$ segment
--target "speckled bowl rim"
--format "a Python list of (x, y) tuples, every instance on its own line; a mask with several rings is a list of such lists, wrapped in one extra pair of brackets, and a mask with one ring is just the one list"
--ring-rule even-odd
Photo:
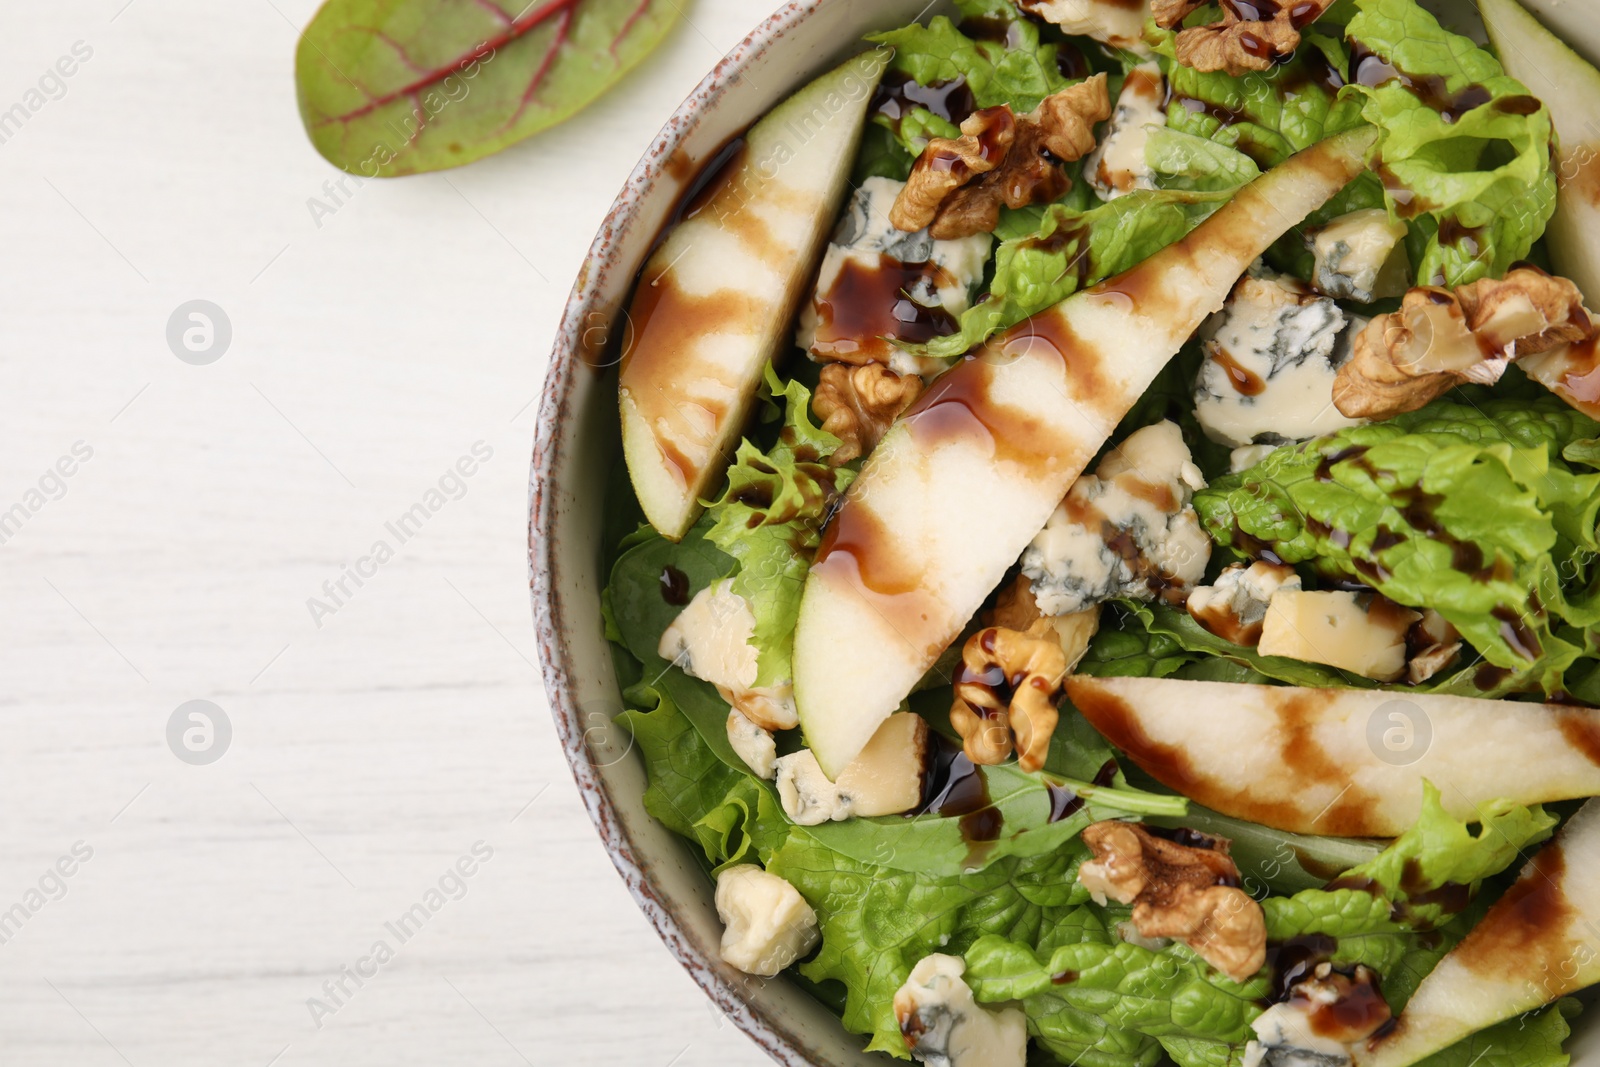
[(696, 950), (669, 898), (657, 886), (617, 817), (607, 781), (589, 758), (581, 713), (572, 697), (573, 670), (556, 578), (560, 553), (554, 538), (543, 534), (556, 528), (557, 493), (553, 485), (558, 430), (568, 419), (573, 376), (594, 371), (583, 360), (582, 335), (594, 312), (606, 313), (600, 302), (619, 247), (656, 183), (667, 178), (668, 161), (709, 111), (740, 81), (742, 73), (794, 28), (821, 8), (826, 0), (793, 0), (763, 21), (714, 67), (669, 119), (647, 149), (603, 221), (565, 307), (554, 345), (538, 411), (530, 487), (528, 539), (536, 633), (545, 689), (562, 749), (575, 777), (581, 798), (611, 859), (641, 910), (669, 949), (718, 1008), (776, 1061), (789, 1067), (811, 1067), (802, 1037), (780, 1024), (752, 1003)]

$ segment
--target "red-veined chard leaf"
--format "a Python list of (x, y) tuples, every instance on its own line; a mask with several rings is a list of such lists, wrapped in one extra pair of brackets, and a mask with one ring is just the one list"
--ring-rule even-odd
[(297, 88), (302, 118), (317, 150), (338, 167), (363, 176), (394, 176), (444, 169), (485, 157), (567, 118), (601, 95), (660, 42), (679, 14), (674, 0), (327, 0), (303, 35), (297, 53)]

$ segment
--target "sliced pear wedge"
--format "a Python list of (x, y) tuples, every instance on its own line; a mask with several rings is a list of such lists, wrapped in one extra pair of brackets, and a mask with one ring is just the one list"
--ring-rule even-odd
[(1554, 271), (1572, 279), (1591, 304), (1600, 300), (1600, 72), (1513, 0), (1479, 0), (1480, 11), (1492, 42), (1507, 73), (1524, 83), (1550, 110), (1561, 146), (1557, 162), (1558, 208), (1547, 232)]
[(1539, 853), (1469, 934), (1423, 980), (1391, 1029), (1353, 1049), (1353, 1067), (1408, 1067), (1484, 1028), (1600, 982), (1600, 802), (1590, 800)]
[(807, 740), (830, 777), (845, 768), (948, 646), (1034, 536), (1133, 403), (1203, 320), (1221, 307), (1233, 284), (1265, 249), (1361, 172), (1377, 131), (1365, 126), (1314, 145), (1254, 181), (1189, 235), (1133, 268), (1011, 328), (937, 380), (875, 449), (827, 530), (804, 592), (794, 650), (796, 696)]
[(668, 539), (679, 540), (702, 512), (700, 499), (716, 488), (746, 423), (766, 365), (789, 344), (793, 314), (816, 271), (827, 233), (839, 210), (874, 89), (887, 62), (880, 50), (858, 56), (807, 85), (748, 129), (742, 145), (644, 266), (628, 314), (634, 340), (622, 359), (619, 388), (624, 453), (632, 482), (648, 521)]
[(1287, 831), (1343, 837), (1394, 837), (1408, 829), (1420, 815), (1424, 778), (1438, 786), (1444, 806), (1455, 818), (1474, 819), (1477, 805), (1501, 798), (1527, 804), (1600, 795), (1600, 709), (1377, 690), (1307, 688), (1150, 678), (1071, 676), (1066, 685), (1068, 698), (1097, 730), (1150, 775), (1193, 800), (1222, 813)]

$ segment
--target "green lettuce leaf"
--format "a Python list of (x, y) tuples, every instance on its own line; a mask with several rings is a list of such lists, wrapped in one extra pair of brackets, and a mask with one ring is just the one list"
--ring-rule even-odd
[(1150, 128), (1145, 153), (1146, 159), (1160, 188), (1214, 191), (1233, 189), (1258, 177), (1262, 170), (1255, 161), (1236, 148), (1216, 140), (1170, 126)]
[(1141, 190), (1083, 211), (1058, 203), (1044, 209), (1037, 231), (1001, 242), (995, 254), (994, 276), (987, 295), (960, 316), (958, 332), (907, 349), (939, 358), (961, 356), (996, 332), (1012, 325), (1086, 287), (1127, 269), (1184, 236), (1230, 198), (1228, 193)]
[(728, 472), (728, 484), (722, 496), (706, 508), (711, 524), (704, 538), (737, 563), (731, 589), (749, 601), (756, 623), (751, 642), (759, 648), (757, 687), (790, 680), (793, 637), (805, 576), (820, 540), (820, 528), (830, 502), (855, 476), (849, 469), (829, 467), (825, 461), (841, 444), (837, 438), (813, 424), (809, 410), (811, 392), (799, 381), (780, 382), (769, 365), (766, 379), (774, 401), (783, 399), (785, 414), (776, 445), (764, 452), (749, 440), (742, 441)]
[(629, 695), (643, 704), (654, 698), (654, 708), (625, 711), (618, 720), (629, 730), (645, 762), (649, 782), (643, 800), (647, 811), (670, 830), (697, 843), (713, 870), (743, 862), (765, 861), (787, 836), (790, 825), (772, 791), (752, 775), (738, 771), (713, 752), (695, 726), (664, 691), (653, 689), (642, 693), (636, 688)]
[(1519, 860), (1524, 851), (1549, 837), (1558, 821), (1538, 806), (1530, 808), (1502, 800), (1479, 806), (1480, 825), (1477, 833), (1444, 810), (1438, 788), (1425, 781), (1422, 809), (1416, 823), (1378, 856), (1349, 870), (1327, 887), (1265, 901), (1270, 940), (1313, 933), (1336, 936), (1403, 929), (1433, 929), (1465, 909), (1486, 879), (1503, 871)]
[(1600, 622), (1594, 576), (1596, 515), (1600, 510), (1600, 475), (1575, 473), (1560, 456), (1564, 443), (1593, 435), (1597, 424), (1553, 398), (1468, 405), (1442, 399), (1412, 413), (1274, 451), (1250, 470), (1220, 478), (1195, 496), (1195, 509), (1217, 543), (1247, 551), (1262, 543), (1287, 564), (1311, 563), (1325, 576), (1361, 581), (1402, 605), (1436, 608), (1494, 670), (1459, 673), (1434, 689), (1482, 695), (1537, 688), (1550, 695), (1561, 690), (1563, 672), (1587, 651), (1580, 629)]
[(1341, 102), (1360, 102), (1362, 116), (1383, 130), (1378, 150), (1390, 207), (1418, 224), (1409, 245), (1419, 284), (1461, 285), (1484, 277), (1499, 277), (1526, 256), (1547, 225), (1556, 207), (1556, 179), (1551, 166), (1552, 120), (1542, 104), (1530, 114), (1521, 104), (1532, 99), (1525, 85), (1506, 75), (1497, 59), (1469, 39), (1443, 30), (1435, 17), (1412, 0), (1357, 0), (1358, 13), (1347, 26), (1348, 37), (1399, 73), (1378, 85), (1351, 84), (1341, 94)]
[(1293, 58), (1266, 72), (1236, 77), (1223, 72), (1201, 72), (1176, 62), (1176, 30), (1149, 29), (1169, 85), (1168, 128), (1237, 150), (1265, 170), (1326, 137), (1362, 124), (1360, 102), (1340, 98), (1337, 83), (1348, 66), (1348, 54), (1342, 39), (1313, 26), (1303, 33), (1302, 43)]
[(838, 981), (848, 992), (842, 1021), (850, 1031), (871, 1035), (869, 1050), (908, 1056), (892, 1008), (893, 997), (919, 959), (936, 952), (959, 954), (985, 933), (1032, 944), (1062, 922), (1087, 899), (1087, 892), (1075, 883), (1076, 868), (1088, 851), (1076, 843), (1036, 857), (1003, 859), (980, 871), (953, 878), (935, 878), (857, 861), (828, 848), (809, 828), (794, 828), (766, 867), (795, 886), (817, 913), (822, 937), (820, 952), (800, 969), (811, 982)]
[(1240, 1046), (1253, 1036), (1248, 1024), (1262, 1011), (1256, 1002), (1266, 991), (1266, 976), (1258, 976), (1242, 986), (1227, 979), (1180, 943), (1155, 951), (1121, 940), (1098, 909), (1085, 907), (1072, 936), (1035, 948), (1017, 939), (990, 934), (978, 939), (963, 955), (968, 966), (964, 977), (980, 1002), (1022, 1001), (1031, 1031), (1042, 1047), (1064, 1062), (1115, 1064), (1157, 1062), (1164, 1044), (1198, 1057), (1203, 1050), (1190, 1044)]
[[(1042, 42), (1038, 25), (1025, 19), (1012, 22), (1005, 42), (973, 39), (963, 34), (949, 18), (940, 14), (924, 25), (916, 23), (867, 37), (869, 41), (894, 48), (888, 72), (907, 75), (921, 85), (930, 86), (963, 80), (977, 108), (1008, 105), (1019, 114), (1033, 110), (1045, 97), (1071, 84), (1057, 65), (1058, 44)], [(931, 136), (954, 137), (960, 133), (954, 124), (918, 106), (896, 121), (875, 114), (873, 121), (888, 128), (911, 157), (918, 154)]]

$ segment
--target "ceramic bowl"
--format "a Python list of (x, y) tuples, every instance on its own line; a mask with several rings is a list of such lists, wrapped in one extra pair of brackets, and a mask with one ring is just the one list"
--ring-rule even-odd
[[(752, 978), (722, 964), (717, 951), (721, 930), (712, 902), (712, 885), (684, 842), (646, 815), (642, 802), (646, 775), (627, 734), (610, 721), (622, 708), (601, 621), (604, 490), (621, 458), (614, 363), (627, 339), (623, 306), (655, 236), (687, 183), (720, 146), (800, 85), (860, 48), (863, 34), (903, 24), (931, 10), (926, 0), (796, 0), (766, 20), (713, 69), (651, 143), (602, 225), (564, 311), (541, 402), (532, 468), (529, 543), (535, 614), (546, 690), (559, 737), (588, 811), (618, 871), (663, 941), (722, 1011), (777, 1061), (793, 1067), (861, 1067), (886, 1061), (861, 1052), (862, 1040), (845, 1032), (834, 1016), (789, 981)], [(1591, 0), (1533, 0), (1532, 6), (1593, 58), (1600, 58), (1600, 25), (1585, 15)], [(1478, 24), (1469, 0), (1429, 2), (1463, 29)], [(1577, 1058), (1600, 1064), (1600, 1049)]]

